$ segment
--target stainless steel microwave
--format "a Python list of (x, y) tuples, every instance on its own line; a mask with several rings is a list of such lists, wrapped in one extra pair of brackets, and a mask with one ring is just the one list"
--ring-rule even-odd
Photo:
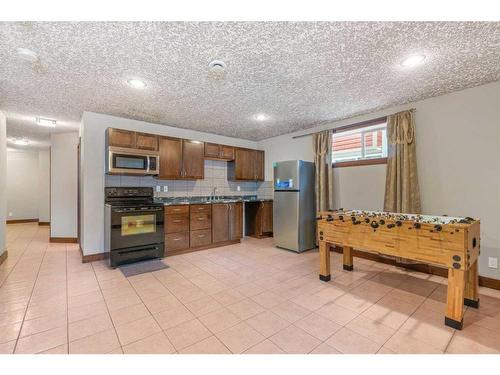
[(106, 157), (106, 174), (137, 175), (158, 175), (159, 171), (159, 153), (156, 151), (141, 150), (128, 148), (114, 147), (109, 146), (107, 150)]

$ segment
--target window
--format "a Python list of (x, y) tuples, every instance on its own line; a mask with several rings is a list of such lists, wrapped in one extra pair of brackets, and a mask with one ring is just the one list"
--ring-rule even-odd
[(360, 124), (338, 129), (333, 133), (332, 144), (332, 163), (336, 166), (347, 166), (385, 163), (387, 156), (387, 146), (386, 119), (375, 121), (371, 121), (365, 125)]

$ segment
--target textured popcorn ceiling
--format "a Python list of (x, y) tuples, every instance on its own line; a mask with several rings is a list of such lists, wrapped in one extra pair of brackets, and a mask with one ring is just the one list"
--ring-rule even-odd
[[(60, 23), (24, 22), (20, 23), (0, 23), (0, 108), (8, 113), (8, 135), (24, 135), (46, 141), (49, 130), (38, 128), (33, 122), (34, 115), (55, 118), (63, 124), (57, 131), (76, 130), (83, 111), (90, 111), (254, 140), (308, 128), (314, 125), (454, 91), (500, 79), (500, 23), (450, 22), (373, 22), (294, 23), (290, 22), (224, 23), (215, 22), (163, 23)], [(406, 70), (399, 64), (407, 55), (420, 52), (427, 56), (426, 64)], [(39, 53), (40, 61), (35, 65), (20, 60), (15, 54), (16, 48), (28, 48)], [(222, 60), (228, 65), (224, 75), (209, 73), (208, 63), (216, 58)], [(149, 86), (144, 91), (133, 90), (124, 83), (134, 77), (143, 78)], [(253, 117), (261, 112), (270, 117), (259, 123)]]

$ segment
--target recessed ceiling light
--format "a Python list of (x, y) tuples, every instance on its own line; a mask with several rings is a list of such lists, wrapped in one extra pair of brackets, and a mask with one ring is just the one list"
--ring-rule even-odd
[(39, 126), (49, 127), (53, 128), (57, 126), (56, 125), (57, 121), (52, 119), (38, 117), (37, 116), (36, 121)]
[(29, 144), (29, 140), (25, 138), (11, 138), (12, 142), (17, 145), (25, 146)]
[(404, 67), (413, 67), (423, 63), (426, 58), (426, 56), (422, 54), (415, 54), (417, 55), (412, 55), (408, 57), (401, 62), (401, 65)]
[(39, 57), (37, 53), (31, 50), (24, 48), (18, 48), (16, 51), (18, 56), (22, 59), (29, 62), (34, 63), (38, 61)]
[(269, 119), (269, 116), (265, 114), (261, 113), (254, 115), (255, 120), (260, 121), (265, 121)]
[(143, 80), (139, 79), (131, 79), (127, 81), (127, 82), (130, 87), (137, 89), (142, 89), (146, 88), (147, 85)]

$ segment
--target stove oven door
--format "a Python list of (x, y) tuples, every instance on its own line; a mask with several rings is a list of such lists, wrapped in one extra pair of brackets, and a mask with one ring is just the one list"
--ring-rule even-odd
[(163, 206), (157, 207), (112, 207), (111, 212), (110, 245), (110, 250), (112, 250), (156, 244), (164, 242), (164, 221)]

